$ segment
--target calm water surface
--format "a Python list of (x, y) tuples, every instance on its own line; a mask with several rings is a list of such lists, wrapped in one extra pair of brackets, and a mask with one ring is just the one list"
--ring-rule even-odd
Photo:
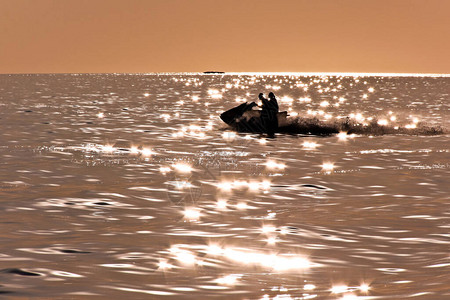
[[(431, 126), (449, 129), (450, 77), (365, 77), (238, 75), (112, 75), (0, 75), (0, 296), (23, 299), (29, 297), (83, 299), (87, 298), (296, 299), (450, 299), (450, 172), (449, 135), (416, 135), (414, 130)], [(411, 128), (411, 134), (336, 136), (277, 135), (273, 140), (257, 134), (238, 134), (226, 129), (217, 115), (244, 100), (253, 101), (259, 92), (275, 91), (282, 110), (330, 121), (349, 116), (361, 124), (375, 120), (386, 126)]]

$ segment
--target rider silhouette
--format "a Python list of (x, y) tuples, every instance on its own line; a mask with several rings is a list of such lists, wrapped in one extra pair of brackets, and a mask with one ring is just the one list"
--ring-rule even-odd
[(278, 120), (277, 116), (279, 108), (276, 98), (273, 92), (269, 92), (269, 99), (266, 99), (262, 93), (259, 94), (258, 97), (262, 102), (261, 120), (264, 128), (266, 132), (269, 136), (273, 136), (276, 131), (277, 131), (278, 127)]

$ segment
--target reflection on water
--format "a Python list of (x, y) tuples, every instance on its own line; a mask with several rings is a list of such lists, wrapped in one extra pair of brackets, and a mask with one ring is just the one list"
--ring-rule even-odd
[[(76, 75), (0, 75), (0, 160), (1, 164), (0, 181), (0, 294), (17, 297), (151, 297), (177, 299), (181, 297), (241, 299), (444, 299), (450, 297), (449, 220), (449, 134), (432, 135), (426, 128), (437, 127), (448, 129), (449, 77), (357, 77), (345, 76), (247, 75)], [(327, 137), (300, 135), (277, 135), (274, 139), (256, 134), (240, 134), (227, 129), (217, 116), (240, 101), (254, 101), (260, 91), (276, 91), (281, 107), (293, 117), (317, 118), (321, 123), (347, 119), (362, 128), (377, 126), (394, 133), (397, 127), (412, 130), (385, 135), (371, 129), (360, 135), (343, 132)]]

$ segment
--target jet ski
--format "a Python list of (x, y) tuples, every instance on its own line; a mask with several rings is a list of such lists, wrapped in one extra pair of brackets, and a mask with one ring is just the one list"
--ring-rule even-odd
[(303, 134), (310, 135), (330, 135), (339, 133), (341, 131), (351, 131), (346, 129), (344, 125), (340, 124), (323, 122), (315, 118), (289, 117), (287, 111), (277, 112), (278, 128), (268, 128), (271, 126), (270, 122), (264, 122), (261, 116), (262, 110), (254, 109), (258, 105), (254, 102), (248, 103), (247, 102), (241, 104), (222, 113), (220, 117), (223, 121), (235, 130), (239, 132), (264, 133), (272, 134), (273, 133)]
[[(268, 124), (261, 119), (261, 114), (262, 110), (254, 109), (258, 105), (254, 102), (249, 103), (248, 102), (240, 104), (239, 106), (230, 109), (221, 114), (220, 117), (223, 121), (234, 129), (240, 132), (265, 133), (271, 130), (267, 128)], [(283, 127), (288, 126), (288, 114), (285, 110), (277, 113), (278, 124), (278, 128), (277, 132), (282, 131)]]

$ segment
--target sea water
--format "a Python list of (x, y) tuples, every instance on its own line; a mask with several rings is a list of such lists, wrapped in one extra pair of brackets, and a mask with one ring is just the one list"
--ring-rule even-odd
[[(450, 299), (450, 174), (449, 133), (450, 78), (434, 76), (394, 76), (271, 74), (147, 74), (138, 75), (104, 74), (95, 75), (62, 74), (58, 75), (0, 75), (0, 293), (3, 297), (84, 298), (251, 299)], [(220, 113), (245, 101), (256, 101), (258, 93), (271, 91), (278, 97), (280, 108), (289, 112), (291, 118), (313, 118), (325, 122), (348, 119), (360, 126), (375, 124), (389, 129), (390, 134), (371, 132), (325, 136), (282, 134), (269, 138), (263, 134), (235, 133), (219, 120)]]

